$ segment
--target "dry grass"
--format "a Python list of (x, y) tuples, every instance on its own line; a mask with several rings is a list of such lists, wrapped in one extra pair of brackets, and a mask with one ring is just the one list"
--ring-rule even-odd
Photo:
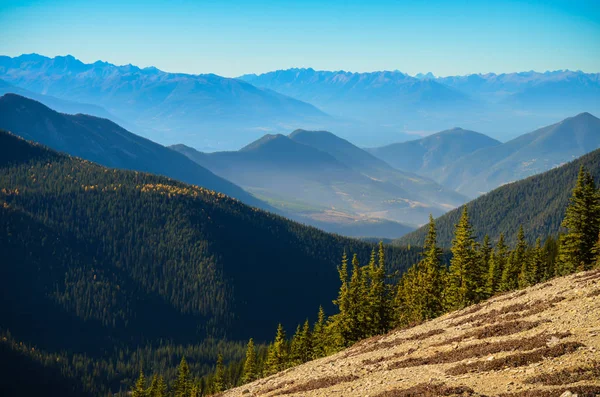
[(478, 394), (476, 394), (473, 389), (465, 386), (448, 386), (442, 383), (438, 384), (423, 383), (406, 389), (396, 389), (385, 391), (374, 396), (375, 397), (432, 397), (466, 396), (464, 397), (473, 396), (485, 397)]
[(513, 351), (519, 350), (524, 351), (546, 347), (549, 340), (556, 338), (564, 338), (571, 335), (568, 333), (561, 333), (559, 334), (540, 334), (532, 337), (515, 340), (511, 340), (495, 342), (489, 342), (472, 345), (438, 353), (429, 357), (413, 357), (392, 363), (388, 367), (388, 369), (404, 368), (408, 367), (456, 362), (471, 358), (478, 358), (502, 352)]
[(299, 384), (275, 394), (276, 395), (283, 395), (295, 393), (311, 391), (329, 387), (334, 386), (340, 383), (350, 382), (359, 378), (355, 375), (346, 375), (344, 376), (333, 376), (315, 379), (313, 379), (305, 383)]
[(529, 303), (525, 302), (506, 306), (500, 309), (494, 309), (487, 313), (481, 313), (461, 320), (452, 324), (454, 326), (464, 325), (468, 323), (489, 324), (500, 321), (514, 320), (520, 318), (531, 316), (542, 312), (554, 307), (554, 304), (563, 301), (565, 297), (556, 297), (550, 300), (539, 300)]
[(587, 365), (569, 368), (554, 372), (537, 375), (526, 379), (524, 382), (532, 384), (537, 383), (545, 385), (564, 385), (582, 381), (600, 379), (600, 361), (594, 361)]
[(450, 375), (460, 375), (472, 372), (485, 372), (503, 369), (509, 367), (517, 367), (531, 364), (542, 361), (547, 358), (555, 358), (567, 354), (575, 352), (579, 348), (585, 346), (577, 342), (565, 342), (551, 347), (547, 347), (524, 353), (519, 353), (497, 359), (464, 364), (460, 364), (445, 371)]
[(479, 339), (483, 339), (491, 337), (505, 336), (529, 330), (534, 328), (541, 324), (541, 321), (536, 321), (532, 322), (528, 321), (509, 321), (497, 324), (494, 324), (467, 332), (463, 334), (443, 341), (432, 346), (443, 346), (450, 343), (459, 342), (472, 338)]
[(390, 341), (386, 341), (378, 343), (375, 341), (369, 345), (363, 345), (364, 347), (357, 349), (353, 349), (353, 355), (363, 354), (382, 349), (388, 349), (390, 348), (406, 342), (424, 340), (436, 335), (440, 334), (445, 333), (445, 329), (438, 328), (430, 331), (417, 334), (410, 337), (404, 338), (397, 338)]
[(595, 297), (600, 295), (600, 288), (590, 292), (587, 296), (588, 297)]

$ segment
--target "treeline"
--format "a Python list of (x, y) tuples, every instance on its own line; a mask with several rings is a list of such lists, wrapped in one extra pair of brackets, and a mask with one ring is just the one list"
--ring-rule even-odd
[(339, 312), (327, 318), (321, 308), (317, 320), (311, 327), (308, 320), (299, 325), (291, 338), (287, 338), (284, 328), (279, 324), (274, 341), (268, 345), (266, 353), (256, 351), (253, 340), (249, 340), (245, 359), (225, 367), (220, 355), (213, 376), (193, 380), (185, 368), (186, 362), (181, 363), (177, 380), (169, 390), (164, 383), (157, 389), (160, 379), (156, 374), (149, 384), (142, 375), (133, 391), (135, 396), (195, 396), (208, 395), (264, 377), (305, 362), (328, 355), (350, 346), (362, 339), (387, 332), (398, 327), (407, 327), (480, 302), (498, 294), (526, 287), (560, 276), (600, 267), (600, 194), (590, 173), (581, 167), (562, 225), (566, 231), (557, 239), (549, 236), (543, 243), (538, 237), (534, 245), (529, 245), (522, 226), (519, 230), (516, 244), (509, 248), (502, 234), (494, 247), (487, 236), (480, 242), (476, 241), (466, 206), (455, 228), (450, 265), (446, 266), (442, 259), (442, 250), (438, 247), (435, 222), (431, 217), (421, 259), (398, 278), (393, 274), (386, 274), (385, 251), (381, 242), (377, 252), (373, 250), (368, 264), (361, 267), (357, 255), (353, 255), (350, 265), (345, 253), (338, 270), (341, 285), (335, 303)]

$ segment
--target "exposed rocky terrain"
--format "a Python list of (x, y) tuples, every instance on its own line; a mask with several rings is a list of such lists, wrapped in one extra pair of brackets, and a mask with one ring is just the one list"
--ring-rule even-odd
[(505, 397), (600, 396), (600, 269), (556, 279), (522, 290), (494, 297), (487, 301), (408, 329), (398, 330), (360, 342), (340, 353), (302, 365), (223, 393), (223, 397), (244, 396), (358, 396), (381, 397), (416, 396), (501, 396)]

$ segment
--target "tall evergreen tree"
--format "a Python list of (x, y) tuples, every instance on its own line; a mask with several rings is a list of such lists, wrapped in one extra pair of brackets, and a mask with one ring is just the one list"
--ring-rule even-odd
[(541, 239), (538, 238), (534, 247), (523, 262), (519, 276), (519, 287), (523, 288), (531, 286), (537, 283), (541, 280), (541, 275), (544, 269), (543, 270), (544, 263), (543, 250), (541, 246)]
[(508, 262), (504, 269), (502, 276), (501, 285), (500, 287), (502, 291), (510, 291), (519, 288), (519, 274), (523, 266), (523, 262), (527, 260), (526, 256), (528, 247), (525, 239), (523, 227), (520, 226), (517, 238), (517, 243), (514, 251), (512, 252)]
[(555, 277), (556, 273), (556, 263), (558, 259), (559, 255), (559, 244), (557, 240), (553, 237), (549, 236), (546, 240), (543, 247), (544, 263), (544, 268), (541, 277), (541, 281), (545, 281)]
[(458, 309), (477, 302), (477, 278), (476, 261), (474, 248), (475, 244), (472, 227), (470, 223), (467, 207), (464, 207), (462, 215), (456, 227), (455, 236), (452, 242), (451, 250), (453, 255), (449, 271), (448, 290), (446, 293), (447, 307), (453, 309)]
[(592, 250), (597, 241), (597, 237), (600, 230), (600, 196), (597, 190), (592, 175), (581, 166), (578, 176), (562, 225), (568, 232), (560, 237), (559, 274), (564, 275), (580, 270), (587, 270), (592, 267), (595, 259)]
[(147, 396), (146, 385), (146, 379), (144, 373), (142, 369), (140, 369), (139, 377), (138, 378), (135, 384), (135, 386), (132, 392), (132, 396), (135, 397), (145, 397)]
[(434, 318), (440, 315), (443, 311), (442, 293), (443, 289), (443, 284), (441, 268), (441, 261), (442, 253), (441, 249), (437, 247), (437, 236), (435, 222), (431, 213), (430, 218), (429, 227), (424, 246), (424, 257), (418, 268), (419, 273), (418, 280), (418, 290), (417, 292), (420, 296), (420, 314), (421, 320), (425, 320)]
[(288, 353), (287, 349), (286, 336), (282, 324), (279, 324), (277, 330), (274, 342), (269, 346), (266, 363), (265, 364), (265, 371), (267, 375), (274, 374), (285, 369), (288, 358)]
[(480, 300), (484, 300), (490, 296), (487, 283), (488, 283), (490, 264), (492, 253), (492, 247), (490, 241), (489, 235), (486, 234), (482, 243), (479, 249), (477, 257), (477, 272), (478, 270), (477, 278), (478, 292)]
[(313, 359), (324, 357), (327, 353), (328, 347), (328, 340), (326, 332), (326, 317), (322, 305), (319, 308), (317, 320), (313, 327)]
[(218, 353), (217, 359), (214, 379), (213, 386), (213, 390), (216, 394), (225, 390), (225, 373), (223, 361), (223, 357), (221, 353)]
[(248, 383), (253, 381), (257, 379), (258, 372), (257, 363), (257, 359), (256, 350), (253, 339), (251, 337), (247, 345), (246, 353), (246, 357), (244, 363), (243, 372), (243, 376), (242, 378), (244, 383)]
[(389, 324), (388, 304), (387, 289), (385, 283), (386, 274), (383, 243), (379, 243), (379, 259), (376, 263), (375, 256), (375, 250), (372, 251), (371, 259), (369, 265), (368, 271), (370, 276), (370, 285), (368, 293), (368, 306), (367, 321), (369, 326), (369, 336), (383, 333), (387, 331)]
[(503, 272), (508, 260), (508, 247), (505, 243), (504, 234), (501, 233), (495, 249), (490, 258), (487, 285), (487, 293), (489, 297), (500, 291), (501, 280)]
[(189, 395), (191, 388), (190, 370), (185, 357), (182, 357), (178, 369), (177, 377), (175, 381), (173, 389), (175, 397), (186, 397)]

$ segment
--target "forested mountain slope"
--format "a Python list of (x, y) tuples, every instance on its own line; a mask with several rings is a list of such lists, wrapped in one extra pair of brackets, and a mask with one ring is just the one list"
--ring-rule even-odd
[[(500, 233), (504, 233), (509, 242), (515, 242), (519, 224), (523, 226), (527, 236), (541, 236), (556, 235), (560, 230), (560, 224), (564, 216), (569, 199), (571, 190), (575, 184), (579, 168), (583, 166), (590, 171), (596, 181), (600, 181), (600, 150), (596, 150), (558, 168), (498, 188), (466, 204), (479, 240), (487, 233), (493, 241), (497, 241)], [(449, 212), (436, 220), (439, 244), (445, 247), (449, 247), (453, 236), (454, 226), (459, 220), (461, 213), (460, 208)], [(420, 244), (427, 232), (426, 226), (401, 238), (395, 242), (400, 245), (415, 244)]]
[(400, 143), (396, 143), (381, 147), (368, 149), (369, 152), (400, 170), (415, 172), (424, 175), (431, 175), (432, 171), (450, 164), (462, 157), (483, 148), (492, 147), (500, 144), (500, 142), (483, 134), (459, 128), (453, 128), (416, 140)]
[(270, 208), (267, 204), (257, 199), (234, 184), (220, 177), (178, 153), (163, 146), (129, 132), (109, 120), (81, 114), (71, 115), (59, 113), (33, 100), (14, 94), (6, 94), (0, 98), (0, 129), (8, 130), (26, 139), (41, 143), (57, 150), (95, 162), (105, 166), (147, 172), (162, 175), (217, 191), (238, 199), (247, 204), (264, 208)]
[[(245, 205), (220, 193), (149, 174), (105, 168), (90, 162), (58, 153), (5, 132), (0, 132), (0, 249), (2, 253), (0, 272), (0, 330), (11, 333), (14, 339), (47, 354), (67, 352), (67, 364), (71, 359), (83, 365), (77, 368), (77, 379), (100, 390), (115, 389), (136, 367), (115, 368), (124, 348), (128, 357), (138, 347), (148, 346), (148, 352), (139, 352), (154, 361), (153, 352), (160, 346), (197, 344), (209, 335), (226, 336), (231, 340), (248, 338), (267, 339), (278, 321), (291, 326), (322, 305), (329, 311), (337, 283), (336, 266), (343, 251), (357, 251), (365, 261), (374, 245), (325, 233)], [(387, 252), (391, 269), (401, 270), (418, 259), (417, 251), (388, 247)], [(184, 349), (168, 348), (170, 359), (181, 359)], [(195, 357), (204, 357), (198, 347)], [(69, 356), (77, 353), (86, 354), (79, 358)]]
[(465, 156), (431, 174), (433, 178), (443, 185), (456, 190), (470, 197), (475, 197), (499, 186), (554, 168), (596, 149), (600, 148), (600, 119), (588, 113), (582, 113), (549, 126), (541, 128), (502, 144), (482, 149)]

